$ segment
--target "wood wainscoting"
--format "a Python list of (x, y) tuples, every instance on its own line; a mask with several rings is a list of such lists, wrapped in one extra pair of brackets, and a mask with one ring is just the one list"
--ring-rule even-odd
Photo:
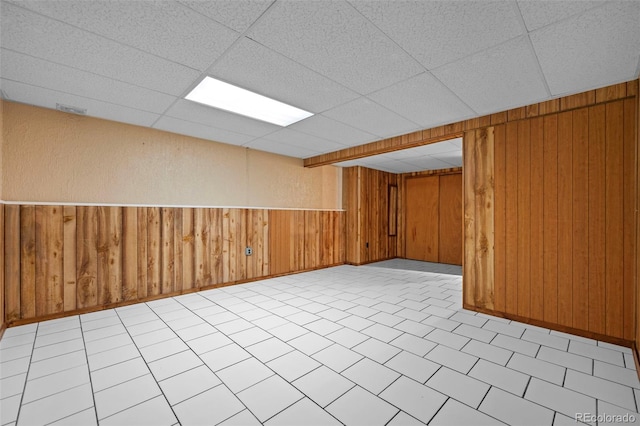
[[(96, 310), (272, 276), (341, 264), (345, 262), (344, 211), (284, 210), (227, 208), (142, 207), (4, 204), (2, 211), (4, 222), (4, 321), (8, 326)], [(252, 247), (252, 256), (245, 255), (245, 247)]]

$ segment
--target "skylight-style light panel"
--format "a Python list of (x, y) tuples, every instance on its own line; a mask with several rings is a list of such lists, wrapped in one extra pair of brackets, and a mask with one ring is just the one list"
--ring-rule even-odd
[(187, 95), (185, 99), (253, 118), (285, 127), (296, 122), (300, 121), (313, 115), (313, 113), (303, 110), (244, 89), (207, 76)]

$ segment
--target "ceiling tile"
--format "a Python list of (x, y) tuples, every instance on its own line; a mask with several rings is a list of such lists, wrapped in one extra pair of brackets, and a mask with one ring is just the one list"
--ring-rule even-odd
[(449, 153), (461, 153), (461, 148), (447, 141), (439, 142), (408, 149), (391, 152), (386, 154), (392, 158), (400, 160), (422, 157), (422, 156)]
[(520, 37), (496, 47), (433, 70), (434, 75), (460, 97), (464, 102), (480, 115), (496, 112), (541, 101), (549, 96), (540, 75), (534, 54), (525, 37)]
[(110, 39), (199, 70), (204, 70), (238, 38), (238, 33), (176, 2), (164, 1), (120, 1), (116, 3), (105, 1), (68, 0), (58, 1), (21, 0), (17, 4), (41, 14), (70, 24)]
[(423, 157), (418, 157), (418, 158), (402, 160), (402, 162), (418, 167), (422, 170), (437, 170), (450, 168), (453, 166), (450, 164), (430, 156), (425, 156)]
[(403, 173), (407, 173), (422, 170), (413, 165), (407, 164), (399, 161), (391, 160), (386, 162), (374, 164), (366, 165), (364, 166), (371, 168), (397, 174)]
[(570, 0), (546, 0), (543, 7), (541, 7), (539, 0), (518, 0), (518, 5), (528, 31), (532, 31), (542, 27), (582, 13), (592, 8), (602, 5), (606, 1)]
[(367, 96), (371, 99), (383, 106), (424, 127), (428, 128), (456, 121), (460, 121), (462, 117), (471, 117), (477, 115), (457, 97), (457, 96), (428, 73), (424, 73)]
[(589, 11), (579, 16), (542, 29), (531, 34), (531, 39), (552, 94), (557, 95), (581, 91), (602, 86), (603, 81), (614, 83), (637, 78), (638, 64), (640, 53), (640, 1), (612, 1), (603, 6)]
[(462, 144), (463, 140), (460, 136), (460, 138), (456, 138), (451, 140), (448, 140), (447, 142), (452, 144), (458, 148), (462, 149)]
[(453, 167), (462, 167), (462, 153), (461, 151), (457, 153), (445, 153), (435, 154), (431, 156), (433, 158), (449, 164)]
[(369, 93), (422, 72), (423, 68), (413, 59), (347, 3), (343, 1), (286, 1), (275, 3), (269, 10), (247, 34), (250, 38), (336, 81), (361, 94)]
[(252, 23), (261, 16), (268, 7), (272, 4), (274, 0), (227, 0), (205, 1), (200, 0), (196, 1), (184, 0), (180, 0), (181, 3), (236, 31), (241, 33), (247, 30)]
[[(2, 13), (0, 17), (0, 46), (12, 50), (90, 72), (169, 94), (180, 95), (199, 77), (199, 72), (181, 65), (121, 44), (51, 19), (46, 18), (8, 3), (2, 3)], [(99, 54), (88, 54), (88, 52), (99, 52)]]
[(195, 137), (235, 145), (242, 145), (250, 141), (255, 138), (248, 135), (242, 134), (197, 123), (190, 122), (170, 117), (164, 116), (154, 124), (154, 128), (171, 132)]
[(454, 61), (474, 53), (502, 43), (523, 33), (523, 29), (512, 3), (503, 1), (364, 1), (354, 0), (351, 4), (428, 69), (432, 69)]
[(112, 104), (93, 99), (91, 99), (12, 81), (3, 79), (0, 79), (0, 88), (8, 94), (8, 100), (52, 109), (56, 109), (56, 103), (80, 108), (87, 109), (87, 115), (94, 117), (125, 123), (149, 127), (158, 119), (159, 115), (148, 112), (121, 106), (115, 106)]
[(249, 148), (273, 153), (298, 158), (306, 158), (315, 156), (320, 154), (319, 152), (298, 146), (289, 145), (263, 138), (252, 141), (244, 146)]
[(314, 113), (318, 113), (357, 98), (358, 94), (280, 54), (247, 38), (244, 38), (236, 44), (209, 70), (209, 74), (228, 82)]
[(2, 59), (0, 72), (3, 78), (35, 86), (45, 85), (49, 89), (89, 98), (99, 99), (105, 102), (161, 114), (174, 102), (175, 97), (83, 71), (2, 49), (0, 53)]
[(420, 129), (418, 125), (398, 115), (370, 100), (366, 98), (362, 97), (346, 104), (332, 109), (324, 113), (323, 115), (364, 131), (375, 135), (380, 138), (384, 138), (411, 132)]
[(308, 149), (318, 153), (324, 153), (342, 149), (346, 147), (345, 146), (335, 142), (303, 133), (288, 128), (284, 128), (268, 135), (264, 139), (284, 144)]
[(359, 130), (335, 120), (326, 117), (322, 115), (315, 115), (290, 126), (287, 128), (333, 141), (345, 146), (353, 146), (373, 141), (377, 139), (375, 135)]
[(179, 99), (166, 113), (165, 115), (191, 122), (199, 123), (207, 126), (230, 130), (239, 133), (249, 135), (255, 137), (260, 137), (281, 129), (282, 127), (268, 123), (199, 104), (194, 102), (183, 99)]

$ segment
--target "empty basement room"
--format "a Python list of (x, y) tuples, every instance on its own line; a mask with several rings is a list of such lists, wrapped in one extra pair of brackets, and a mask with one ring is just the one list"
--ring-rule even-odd
[(0, 426), (75, 425), (511, 425), (620, 424), (640, 422), (639, 342), (639, 145), (640, 1), (393, 1), (389, 0), (39, 1), (0, 0)]

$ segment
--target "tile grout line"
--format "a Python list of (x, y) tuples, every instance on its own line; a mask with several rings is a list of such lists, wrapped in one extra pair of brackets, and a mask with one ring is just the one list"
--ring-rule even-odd
[(17, 425), (19, 420), (23, 405), (24, 396), (26, 391), (27, 384), (29, 380), (29, 373), (31, 369), (32, 360), (33, 358), (33, 354), (35, 350), (35, 343), (37, 339), (38, 335), (38, 331), (40, 327), (40, 323), (37, 323), (36, 330), (35, 330), (33, 343), (31, 349), (31, 353), (29, 357), (29, 362), (26, 373), (25, 378), (25, 382), (23, 386), (23, 389), (18, 407), (18, 412), (16, 413), (15, 424)]
[[(149, 364), (144, 357), (135, 341), (129, 331), (128, 327), (123, 322), (119, 312), (114, 308), (115, 313), (120, 320), (133, 344), (138, 352), (140, 357), (144, 363), (160, 392), (163, 397), (167, 403), (176, 420), (180, 421), (179, 420), (172, 406), (169, 402), (166, 396), (159, 383), (156, 379), (153, 373), (149, 367)], [(107, 417), (107, 418), (130, 409), (143, 403), (155, 398), (160, 395), (157, 395), (147, 400), (126, 408), (122, 410)], [(97, 411), (97, 405), (96, 407), (96, 413)], [(153, 313), (157, 316), (157, 314)]]

